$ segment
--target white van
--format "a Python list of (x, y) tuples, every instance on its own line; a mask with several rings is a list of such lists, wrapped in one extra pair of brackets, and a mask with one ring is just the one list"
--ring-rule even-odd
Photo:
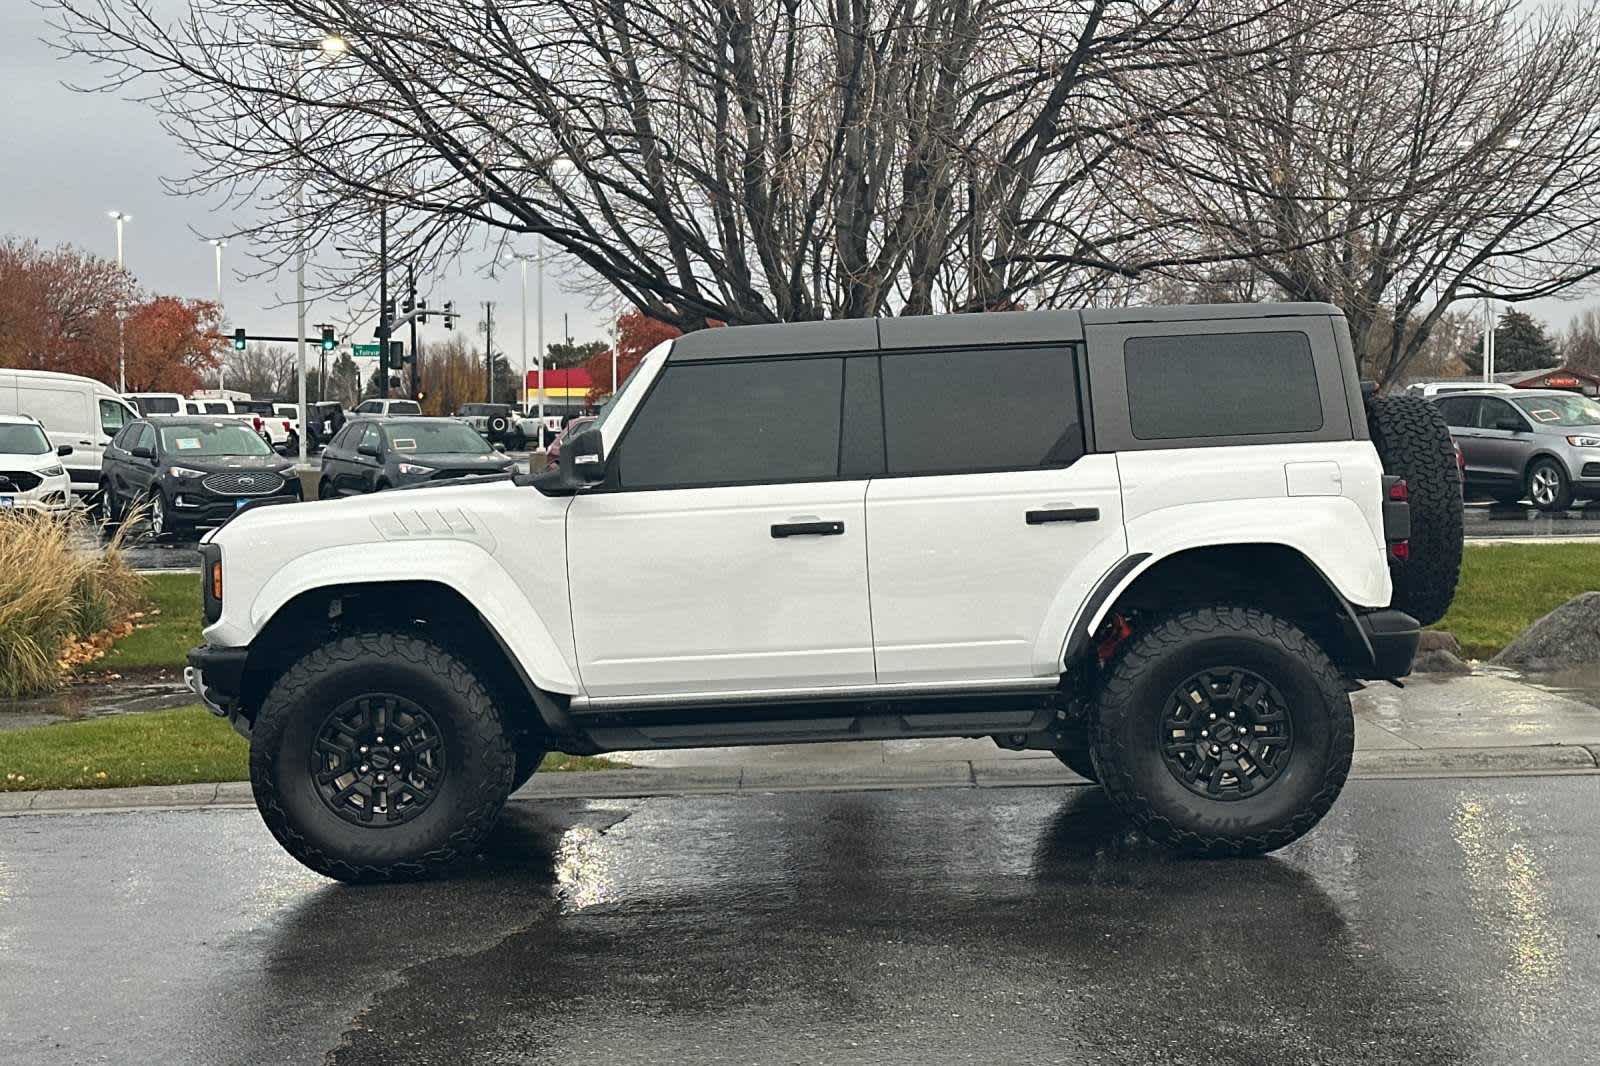
[(139, 417), (135, 409), (109, 386), (88, 377), (46, 371), (0, 369), (0, 414), (26, 414), (41, 421), (52, 446), (71, 446), (72, 452), (63, 459), (75, 494), (85, 497), (98, 489), (103, 449), (125, 423)]

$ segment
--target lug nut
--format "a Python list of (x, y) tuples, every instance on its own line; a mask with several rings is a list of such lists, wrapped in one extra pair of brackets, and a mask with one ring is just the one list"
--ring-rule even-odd
[(1209, 730), (1202, 729), (1200, 736), (1205, 737), (1209, 737)]
[(376, 778), (379, 783), (383, 783), (386, 779), (384, 774), (379, 773)]
[(1210, 751), (1211, 749), (1211, 754), (1216, 755), (1220, 754), (1221, 748), (1216, 745), (1212, 745)]
[(1236, 717), (1236, 712), (1231, 711), (1226, 716), (1231, 720)]
[(1218, 715), (1214, 712), (1210, 712), (1208, 716), (1210, 720), (1216, 720)]
[(359, 767), (359, 771), (362, 773), (368, 772), (369, 768), (368, 764), (363, 764)]
[(393, 748), (394, 753), (398, 754), (402, 751), (401, 746), (395, 745)]
[(381, 735), (376, 737), (376, 743), (381, 744), (383, 743), (383, 738)]
[(368, 747), (363, 745), (359, 749), (360, 754), (368, 754)]
[(1229, 746), (1230, 751), (1237, 752), (1239, 749), (1239, 745), (1236, 743), (1231, 743)]

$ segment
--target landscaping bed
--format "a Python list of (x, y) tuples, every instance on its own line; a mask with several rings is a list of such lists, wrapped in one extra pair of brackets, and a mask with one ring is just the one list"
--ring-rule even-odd
[(1432, 628), (1449, 631), (1458, 639), (1466, 656), (1483, 659), (1492, 657), (1533, 622), (1580, 592), (1600, 589), (1600, 544), (1528, 544), (1469, 546), (1463, 557), (1460, 581), (1450, 611)]

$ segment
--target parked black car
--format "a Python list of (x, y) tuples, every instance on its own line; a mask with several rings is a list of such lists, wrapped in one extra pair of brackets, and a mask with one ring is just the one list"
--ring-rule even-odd
[(324, 450), (318, 496), (323, 500), (468, 475), (500, 473), (512, 469), (514, 461), (492, 449), (473, 428), (454, 418), (382, 418), (353, 418)]
[(158, 420), (129, 421), (104, 450), (100, 487), (106, 518), (118, 522), (133, 506), (147, 506), (150, 534), (159, 537), (220, 525), (245, 504), (258, 499), (299, 500), (301, 485), (291, 462), (281, 457), (248, 426), (238, 421), (195, 417), (163, 417)]

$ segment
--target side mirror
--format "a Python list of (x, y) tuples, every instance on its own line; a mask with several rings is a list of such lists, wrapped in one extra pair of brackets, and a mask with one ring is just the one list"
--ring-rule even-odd
[(560, 451), (559, 462), (562, 481), (573, 488), (605, 480), (606, 465), (602, 432), (597, 428), (587, 428), (563, 443)]
[(493, 446), (493, 450), (499, 453), (504, 453), (506, 450), (504, 443), (495, 443)]
[(69, 445), (60, 445), (56, 450), (57, 457), (65, 457), (73, 454), (74, 448)]
[(154, 456), (152, 449), (144, 445), (135, 445), (130, 449), (130, 453), (133, 457), (148, 460), (153, 460)]
[(357, 448), (358, 454), (374, 458), (379, 458), (382, 454), (377, 446), (365, 443), (361, 443)]

